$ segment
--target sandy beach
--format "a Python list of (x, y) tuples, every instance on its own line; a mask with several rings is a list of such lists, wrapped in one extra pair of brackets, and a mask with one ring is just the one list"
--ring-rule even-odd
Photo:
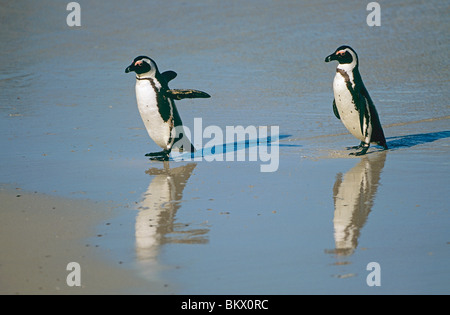
[[(450, 294), (449, 172), (450, 134), (448, 35), (450, 5), (445, 1), (381, 1), (381, 26), (367, 25), (367, 4), (359, 1), (213, 1), (137, 1), (80, 2), (81, 26), (68, 26), (66, 3), (51, 0), (35, 1), (22, 0), (0, 5), (0, 16), (0, 196), (0, 294), (195, 294)], [(148, 55), (156, 61), (161, 72), (171, 70), (179, 74), (170, 84), (170, 88), (205, 90), (212, 98), (176, 100), (177, 108), (197, 150), (196, 155), (173, 155), (169, 162), (151, 161), (143, 154), (161, 150), (148, 136), (137, 109), (133, 74), (123, 72), (137, 55)], [(350, 156), (347, 147), (359, 144), (334, 115), (332, 83), (337, 64), (323, 62), (326, 56), (345, 43), (358, 51), (361, 76), (377, 108), (389, 150), (373, 144), (365, 157)], [(240, 126), (255, 133), (248, 139), (227, 141), (226, 131)], [(67, 265), (74, 261), (80, 266), (80, 285), (69, 286)], [(379, 285), (371, 285), (369, 265), (381, 267)]]
[[(24, 192), (20, 189), (4, 189), (0, 190), (1, 206), (0, 217), (2, 224), (0, 235), (2, 253), (0, 261), (1, 271), (0, 294), (52, 294), (116, 294), (120, 292), (127, 294), (131, 294), (144, 291), (149, 293), (164, 294), (164, 283), (158, 285), (143, 280), (120, 267), (121, 261), (108, 261), (102, 258), (102, 243), (100, 239), (103, 235), (96, 232), (98, 225), (111, 225), (107, 218), (112, 218), (112, 209), (108, 206), (93, 202), (55, 197), (36, 193)], [(72, 268), (66, 269), (71, 261), (80, 264), (81, 286), (70, 286)]]

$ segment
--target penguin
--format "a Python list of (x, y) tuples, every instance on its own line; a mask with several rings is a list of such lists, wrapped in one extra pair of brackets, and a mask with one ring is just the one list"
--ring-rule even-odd
[(358, 57), (354, 49), (348, 46), (339, 46), (336, 51), (325, 58), (325, 62), (329, 62), (335, 60), (339, 63), (336, 69), (336, 73), (333, 83), (334, 98), (333, 103), (333, 111), (336, 117), (340, 119), (349, 132), (358, 139), (361, 140), (360, 145), (348, 148), (349, 149), (362, 149), (358, 152), (350, 153), (350, 155), (360, 156), (365, 154), (370, 146), (370, 143), (375, 143), (383, 147), (385, 150), (388, 149), (384, 134), (376, 108), (368, 92), (363, 83), (358, 67)]
[(169, 89), (168, 83), (176, 77), (177, 73), (173, 71), (168, 71), (160, 73), (154, 60), (146, 56), (138, 56), (133, 61), (125, 70), (125, 73), (134, 72), (136, 73), (135, 93), (139, 112), (148, 133), (155, 143), (160, 146), (163, 150), (159, 152), (148, 153), (144, 156), (149, 156), (151, 160), (167, 161), (172, 150), (195, 152), (195, 148), (185, 134), (180, 116), (176, 107), (174, 100), (180, 100), (186, 98), (209, 98), (210, 95), (201, 91), (189, 89)]

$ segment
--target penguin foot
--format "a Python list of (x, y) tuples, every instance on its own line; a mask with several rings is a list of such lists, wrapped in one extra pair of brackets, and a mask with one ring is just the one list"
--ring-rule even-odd
[(169, 161), (169, 155), (164, 155), (166, 156), (154, 156), (149, 158), (150, 160), (155, 161)]
[(159, 161), (167, 161), (169, 160), (169, 156), (170, 152), (169, 150), (165, 150), (158, 152), (154, 152), (145, 154), (145, 156), (149, 156), (150, 158), (150, 160)]
[(361, 151), (357, 152), (353, 152), (348, 155), (350, 155), (361, 156), (366, 154), (369, 148), (370, 147), (363, 147)]
[(345, 148), (348, 150), (352, 150), (359, 149), (363, 147), (365, 143), (363, 142), (362, 142), (357, 146), (353, 146)]

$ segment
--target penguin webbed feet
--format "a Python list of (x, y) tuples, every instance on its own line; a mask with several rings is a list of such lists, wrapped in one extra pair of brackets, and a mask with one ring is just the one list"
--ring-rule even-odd
[(154, 152), (145, 154), (145, 156), (150, 157), (149, 159), (153, 161), (168, 161), (169, 159), (170, 150), (165, 150), (158, 152)]
[(355, 152), (350, 153), (349, 155), (360, 156), (366, 154), (370, 146), (370, 144), (366, 144), (365, 142), (361, 141), (361, 142), (358, 146), (348, 147), (347, 146), (347, 150), (354, 149), (358, 149), (362, 148), (361, 151)]
[(357, 152), (353, 152), (348, 155), (361, 156), (366, 154), (368, 150), (370, 145), (365, 145), (367, 144), (361, 143), (363, 144), (356, 148), (362, 148), (361, 150)]
[(362, 141), (359, 145), (355, 146), (348, 147), (345, 149), (350, 150), (354, 150), (359, 149), (363, 147), (365, 143), (363, 142)]
[(349, 155), (360, 156), (365, 155), (367, 153), (368, 149), (368, 147), (366, 147), (361, 150), (362, 151), (350, 153)]

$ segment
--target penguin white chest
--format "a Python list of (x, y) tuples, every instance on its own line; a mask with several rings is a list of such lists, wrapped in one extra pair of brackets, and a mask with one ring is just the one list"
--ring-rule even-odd
[(137, 80), (135, 88), (138, 107), (140, 114), (149, 135), (157, 145), (164, 149), (168, 149), (171, 144), (172, 135), (171, 134), (173, 129), (171, 124), (172, 120), (165, 122), (162, 117), (158, 105), (158, 99), (157, 92), (161, 87), (156, 81), (151, 84), (150, 80)]
[(364, 137), (361, 130), (360, 115), (352, 95), (347, 85), (345, 78), (338, 72), (337, 72), (333, 82), (333, 87), (334, 95), (336, 106), (340, 116), (341, 121), (350, 133), (357, 138), (362, 141), (364, 141)]

